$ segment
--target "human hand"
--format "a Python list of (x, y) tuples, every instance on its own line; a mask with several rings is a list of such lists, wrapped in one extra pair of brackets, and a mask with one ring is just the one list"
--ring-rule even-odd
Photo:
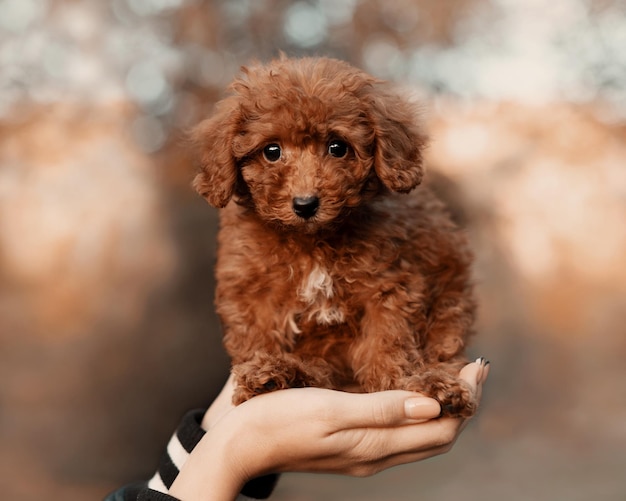
[[(230, 379), (222, 392), (206, 415), (203, 423), (209, 430), (192, 454), (170, 491), (184, 500), (204, 496), (208, 499), (232, 499), (247, 480), (267, 473), (291, 471), (339, 473), (358, 476), (367, 476), (396, 465), (421, 460), (447, 452), (455, 442), (465, 423), (463, 419), (439, 418), (440, 408), (436, 401), (415, 393), (398, 390), (366, 394), (354, 394), (316, 388), (291, 389), (261, 395), (233, 408), (228, 397), (233, 392)], [(488, 367), (481, 361), (463, 367), (460, 376), (476, 392), (478, 399), (488, 374)], [(221, 488), (221, 494), (215, 491), (216, 483)], [(178, 489), (187, 486), (178, 494)]]
[[(268, 472), (298, 471), (339, 473), (360, 476), (366, 476), (396, 465), (425, 459), (448, 451), (454, 443), (466, 421), (461, 419), (443, 418), (437, 419), (441, 410), (437, 401), (415, 393), (397, 390), (365, 394), (353, 394), (313, 388), (302, 388), (258, 396), (241, 405), (241, 413), (228, 418), (246, 422), (243, 432), (246, 438), (242, 443), (242, 454), (259, 457), (259, 462), (250, 461), (250, 478)], [(466, 366), (459, 376), (467, 382), (479, 398), (489, 368), (482, 363), (474, 363)]]

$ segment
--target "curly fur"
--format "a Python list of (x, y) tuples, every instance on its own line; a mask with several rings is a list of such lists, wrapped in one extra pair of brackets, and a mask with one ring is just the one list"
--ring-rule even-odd
[[(230, 85), (231, 94), (219, 103), (214, 115), (196, 127), (191, 135), (199, 150), (200, 171), (194, 181), (195, 188), (212, 206), (223, 207), (218, 242), (216, 307), (224, 328), (224, 340), (238, 384), (233, 401), (240, 403), (260, 393), (286, 387), (309, 386), (343, 388), (356, 383), (362, 391), (401, 389), (420, 391), (441, 401), (444, 414), (470, 416), (475, 410), (475, 398), (456, 375), (466, 361), (463, 352), (472, 328), (475, 307), (468, 273), (472, 259), (463, 234), (451, 223), (442, 204), (421, 183), (423, 173), (422, 152), (427, 140), (416, 120), (416, 109), (388, 85), (343, 62), (327, 58), (281, 59), (249, 67)], [(294, 210), (294, 197), (317, 197), (320, 205), (312, 217), (300, 217)], [(329, 154), (329, 142), (340, 139), (350, 147), (341, 159)], [(278, 161), (267, 160), (262, 151), (268, 144), (279, 144), (282, 154)]]

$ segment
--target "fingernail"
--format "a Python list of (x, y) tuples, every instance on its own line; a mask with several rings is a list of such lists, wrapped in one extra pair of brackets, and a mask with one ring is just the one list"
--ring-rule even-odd
[(477, 380), (476, 383), (478, 384), (482, 384), (486, 381), (489, 370), (490, 365), (490, 361), (486, 359), (481, 357), (482, 359), (482, 363), (481, 368), (477, 376)]
[(476, 385), (480, 384), (481, 380), (482, 380), (485, 366), (485, 361), (487, 360), (483, 357), (478, 357), (474, 363), (478, 365), (478, 369), (476, 373), (475, 379)]
[(425, 397), (413, 397), (405, 400), (405, 414), (408, 419), (430, 419), (439, 416), (441, 408), (438, 402), (433, 399)]

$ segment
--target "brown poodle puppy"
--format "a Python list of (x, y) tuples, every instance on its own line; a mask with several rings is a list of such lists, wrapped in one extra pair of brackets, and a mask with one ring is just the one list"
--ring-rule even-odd
[(214, 207), (223, 207), (218, 243), (216, 307), (223, 324), (225, 346), (232, 360), (237, 386), (233, 401), (238, 404), (260, 393), (290, 387), (346, 388), (355, 384), (365, 392), (393, 389), (416, 390), (439, 400), (445, 415), (470, 416), (477, 406), (471, 391), (458, 378), (458, 371), (467, 361), (462, 353), (473, 324), (474, 307), (469, 280), (470, 255), (464, 237), (451, 222), (440, 202), (424, 187), (417, 188), (423, 176), (422, 151), (427, 140), (417, 124), (414, 106), (391, 90), (390, 86), (343, 62), (327, 58), (281, 59), (243, 69), (243, 74), (230, 85), (231, 94), (219, 103), (215, 115), (197, 126), (191, 137), (199, 148), (201, 171), (194, 180), (195, 189)]

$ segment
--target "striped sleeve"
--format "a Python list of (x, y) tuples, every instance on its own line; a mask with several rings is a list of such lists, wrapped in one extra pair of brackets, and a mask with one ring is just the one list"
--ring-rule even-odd
[[(200, 441), (205, 433), (201, 425), (205, 410), (194, 410), (186, 414), (181, 421), (178, 428), (169, 441), (165, 452), (161, 458), (156, 473), (147, 483), (128, 486), (107, 497), (105, 501), (176, 501), (176, 498), (169, 495), (169, 490), (192, 451)], [(251, 480), (245, 485), (237, 498), (237, 501), (249, 501), (267, 499), (271, 495), (279, 477), (277, 474), (271, 474)]]
[(204, 431), (201, 427), (201, 423), (204, 413), (202, 410), (195, 410), (186, 414), (182, 420), (177, 430), (172, 436), (162, 457), (156, 473), (148, 483), (148, 488), (152, 490), (167, 494), (170, 488), (187, 459), (192, 451), (204, 435)]

